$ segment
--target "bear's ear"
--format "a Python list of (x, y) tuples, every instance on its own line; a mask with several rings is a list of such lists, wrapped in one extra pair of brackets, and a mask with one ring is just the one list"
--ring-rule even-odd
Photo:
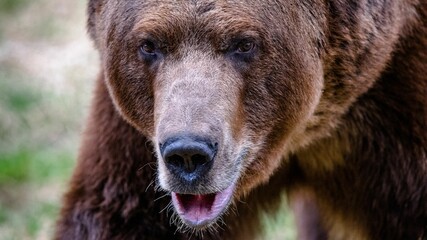
[(95, 41), (96, 37), (96, 23), (98, 16), (99, 15), (106, 0), (89, 0), (88, 4), (87, 13), (88, 17), (87, 26), (88, 33), (89, 33), (91, 38)]

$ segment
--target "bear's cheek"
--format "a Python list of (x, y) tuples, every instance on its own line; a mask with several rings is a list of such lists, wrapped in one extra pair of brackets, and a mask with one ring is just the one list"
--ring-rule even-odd
[[(268, 143), (268, 146), (274, 147), (285, 138), (289, 138), (297, 132), (303, 132), (306, 125), (318, 106), (322, 94), (323, 82), (323, 77), (315, 77), (313, 73), (306, 73), (302, 72), (295, 76), (288, 74), (277, 74), (274, 79), (269, 79), (256, 86), (249, 86), (245, 96), (244, 104), (245, 114), (245, 123), (247, 127), (257, 139), (254, 141), (264, 141), (258, 144), (263, 144)], [(316, 72), (321, 70), (316, 69), (311, 71)]]
[(107, 86), (112, 100), (116, 108), (123, 118), (134, 127), (140, 131), (146, 136), (149, 137), (153, 135), (154, 124), (153, 115), (154, 104), (153, 89), (151, 85), (152, 80), (150, 76), (140, 71), (135, 71), (131, 73), (123, 74), (120, 72), (120, 68), (111, 68), (107, 70), (106, 76), (111, 76), (106, 79)]
[(306, 68), (310, 71), (292, 71), (296, 73), (291, 79), (289, 74), (279, 75), (274, 75), (275, 78), (264, 82), (264, 85), (259, 84), (251, 87), (246, 94), (245, 105), (245, 125), (248, 132), (243, 135), (251, 136), (249, 140), (252, 144), (251, 150), (244, 162), (244, 167), (240, 182), (242, 194), (246, 193), (251, 189), (268, 180), (278, 167), (283, 160), (291, 153), (305, 146), (311, 137), (306, 130), (308, 125), (311, 121), (318, 106), (322, 94), (323, 82), (323, 77), (317, 77), (314, 73), (322, 71), (319, 65), (313, 62), (313, 68)]

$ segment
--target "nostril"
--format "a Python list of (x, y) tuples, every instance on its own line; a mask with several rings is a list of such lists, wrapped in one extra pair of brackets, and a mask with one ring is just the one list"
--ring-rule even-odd
[(183, 157), (176, 154), (173, 155), (168, 157), (167, 157), (166, 161), (171, 164), (178, 167), (182, 167), (180, 166), (184, 163), (184, 159)]
[(195, 169), (202, 166), (202, 165), (206, 163), (210, 160), (208, 156), (206, 155), (196, 154), (192, 156), (191, 155), (191, 160), (189, 166), (190, 167), (186, 169), (190, 171), (188, 172), (194, 172)]
[(195, 164), (193, 165), (201, 165), (207, 162), (208, 161), (208, 157), (206, 155), (196, 154), (191, 157), (191, 161)]

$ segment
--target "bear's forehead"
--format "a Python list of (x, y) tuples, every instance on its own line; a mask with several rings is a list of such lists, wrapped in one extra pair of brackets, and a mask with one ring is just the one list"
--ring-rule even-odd
[(232, 9), (241, 9), (247, 6), (253, 9), (255, 3), (261, 1), (239, 0), (146, 0), (144, 1), (138, 1), (140, 5), (144, 7), (144, 8), (167, 9), (171, 10), (174, 9), (182, 13), (189, 12), (197, 14), (203, 14), (217, 10)]
[(184, 21), (189, 26), (188, 24), (210, 25), (208, 24), (215, 22), (216, 27), (218, 27), (218, 23), (229, 24), (256, 22), (261, 15), (260, 13), (254, 14), (253, 8), (254, 6), (249, 7), (245, 1), (221, 1), (203, 0), (167, 1), (150, 0), (142, 3), (140, 14), (138, 15), (139, 22), (157, 22), (163, 25), (166, 23), (171, 24), (178, 24)]
[(205, 0), (193, 1), (189, 0), (183, 1), (154, 1), (146, 1), (141, 7), (133, 28), (134, 32), (145, 33), (160, 39), (171, 39), (167, 36), (180, 37), (189, 37), (184, 35), (197, 33), (208, 37), (221, 37), (221, 35), (238, 35), (243, 32), (248, 33), (260, 33), (264, 31), (265, 25), (260, 18), (260, 14), (255, 15), (245, 1), (217, 1)]

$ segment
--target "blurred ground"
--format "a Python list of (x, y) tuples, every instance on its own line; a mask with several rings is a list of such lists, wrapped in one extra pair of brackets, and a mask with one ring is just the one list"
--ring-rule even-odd
[[(59, 207), (59, 202), (73, 168), (78, 146), (78, 140), (90, 101), (90, 94), (98, 69), (98, 59), (91, 43), (86, 35), (85, 24), (85, 0), (0, 0), (0, 240), (50, 239)], [(293, 224), (289, 214), (279, 214), (276, 219), (266, 219), (267, 239), (294, 239)]]

